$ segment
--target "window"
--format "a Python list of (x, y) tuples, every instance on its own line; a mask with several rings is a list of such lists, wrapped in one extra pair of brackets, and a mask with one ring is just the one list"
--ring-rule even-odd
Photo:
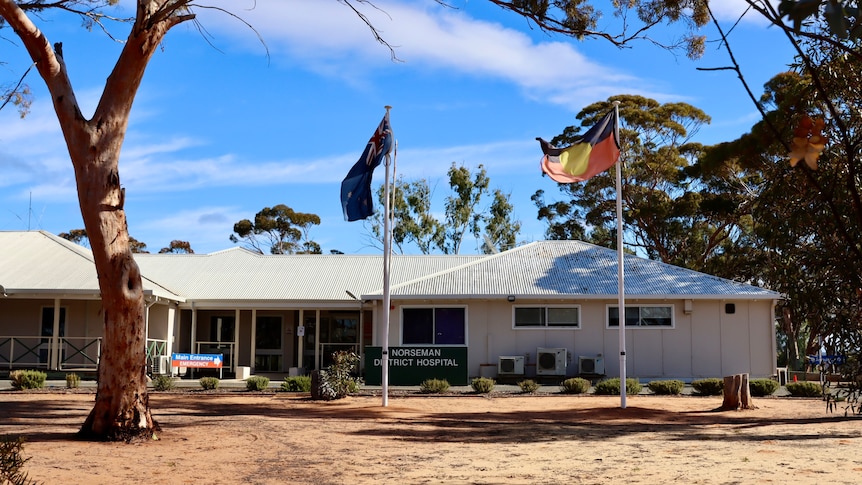
[[(625, 308), (625, 315), (626, 327), (673, 327), (673, 306), (668, 305), (664, 306), (655, 305), (651, 306), (627, 306)], [(619, 327), (619, 313), (618, 306), (608, 306), (608, 327)]]
[(466, 345), (466, 319), (465, 308), (459, 308), (404, 308), (402, 312), (402, 343), (406, 345), (414, 344), (423, 345)]
[(541, 327), (560, 328), (579, 328), (579, 306), (569, 306), (565, 307), (514, 307), (514, 328), (537, 328)]
[[(54, 332), (54, 307), (43, 307), (41, 314), (41, 329), (42, 343), (48, 343)], [(66, 308), (61, 306), (59, 316), (59, 333), (58, 337), (65, 337), (65, 328)]]

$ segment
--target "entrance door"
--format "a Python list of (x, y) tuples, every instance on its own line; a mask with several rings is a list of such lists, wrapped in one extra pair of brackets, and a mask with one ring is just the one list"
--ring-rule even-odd
[(255, 341), (255, 372), (283, 372), (283, 356), (284, 352), (282, 343), (283, 327), (282, 317), (278, 316), (258, 316), (256, 320)]

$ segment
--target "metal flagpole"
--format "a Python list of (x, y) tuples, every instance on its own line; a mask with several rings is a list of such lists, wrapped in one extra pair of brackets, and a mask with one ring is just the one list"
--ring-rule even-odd
[[(384, 211), (384, 237), (383, 288), (384, 292), (383, 299), (383, 321), (382, 356), (381, 362), (382, 380), (382, 407), (388, 406), (389, 363), (389, 357), (388, 353), (389, 345), (390, 317), (390, 256), (391, 252), (390, 239), (390, 170), (391, 158), (389, 152), (385, 156)], [(392, 106), (385, 105), (387, 121), (389, 118), (389, 113)]]
[[(615, 162), (616, 182), (616, 206), (617, 228), (618, 292), (619, 337), (620, 367), (620, 394), (621, 400), (620, 405), (624, 410), (626, 407), (626, 372), (625, 309), (624, 282), (624, 263), (623, 240), (621, 169), (621, 157)], [(614, 101), (615, 119), (618, 133), (619, 117), (619, 101)]]

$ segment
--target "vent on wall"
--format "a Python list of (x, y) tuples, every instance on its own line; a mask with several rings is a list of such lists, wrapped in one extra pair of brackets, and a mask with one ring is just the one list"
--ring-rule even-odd
[(500, 356), (498, 363), (498, 375), (523, 375), (525, 367), (525, 360), (524, 356)]
[(578, 369), (579, 374), (604, 374), (604, 364), (602, 356), (591, 357), (583, 356), (579, 356)]
[(537, 348), (537, 358), (536, 371), (537, 375), (558, 375), (563, 376), (566, 374), (567, 360), (567, 350), (564, 348)]

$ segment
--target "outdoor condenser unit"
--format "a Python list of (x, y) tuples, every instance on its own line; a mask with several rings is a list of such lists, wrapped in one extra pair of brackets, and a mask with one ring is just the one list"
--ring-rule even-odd
[(168, 356), (157, 356), (155, 363), (155, 374), (164, 375), (171, 373), (171, 358)]
[(586, 356), (579, 356), (578, 365), (578, 370), (579, 374), (604, 374), (604, 364), (603, 357), (599, 355), (594, 357)]
[(525, 356), (500, 356), (498, 363), (498, 375), (523, 375), (525, 372)]
[(563, 376), (566, 374), (567, 360), (567, 350), (564, 348), (537, 348), (537, 354), (536, 375), (556, 375)]

